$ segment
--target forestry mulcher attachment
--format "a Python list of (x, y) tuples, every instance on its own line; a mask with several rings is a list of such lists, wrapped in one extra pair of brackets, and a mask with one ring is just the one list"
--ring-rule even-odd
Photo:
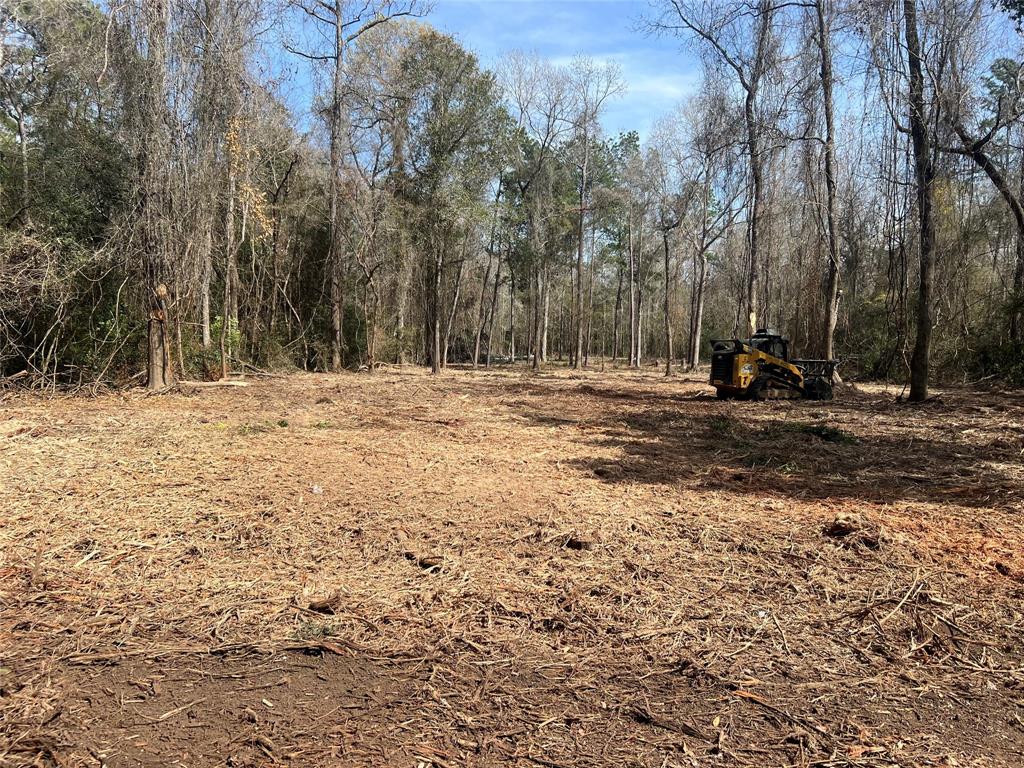
[(815, 400), (831, 400), (833, 396), (833, 379), (837, 360), (809, 360), (789, 359), (789, 340), (761, 328), (749, 339), (713, 340), (710, 382), (715, 388), (719, 399), (737, 398), (759, 400), (781, 398), (805, 398)]

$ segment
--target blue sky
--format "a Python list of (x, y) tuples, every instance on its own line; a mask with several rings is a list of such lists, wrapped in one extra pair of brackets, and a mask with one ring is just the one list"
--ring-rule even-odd
[(699, 65), (693, 53), (683, 47), (678, 39), (649, 36), (638, 28), (649, 7), (647, 0), (435, 0), (434, 9), (425, 20), (453, 36), (479, 55), (485, 68), (494, 66), (504, 52), (517, 49), (536, 53), (557, 63), (567, 63), (575, 54), (584, 54), (599, 60), (615, 60), (619, 65), (628, 90), (609, 106), (603, 121), (606, 131), (613, 134), (625, 130), (638, 130), (643, 138), (657, 119), (669, 112), (694, 89), (699, 80)]

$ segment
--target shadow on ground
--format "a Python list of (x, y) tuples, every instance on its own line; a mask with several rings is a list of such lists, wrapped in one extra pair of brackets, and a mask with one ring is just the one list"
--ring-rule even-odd
[[(1020, 479), (1024, 472), (1024, 430), (1012, 424), (996, 435), (970, 429), (969, 415), (979, 408), (1017, 411), (997, 398), (993, 405), (932, 403), (914, 406), (856, 395), (834, 402), (721, 403), (704, 394), (613, 388), (584, 383), (578, 386), (579, 408), (570, 413), (546, 409), (540, 398), (509, 403), (518, 415), (542, 426), (577, 427), (583, 432), (578, 441), (616, 452), (612, 458), (605, 449), (591, 458), (575, 460), (576, 466), (610, 483), (682, 484), (693, 489), (727, 489), (755, 494), (789, 495), (802, 499), (852, 498), (876, 502), (914, 501), (986, 506), (1019, 502), (1024, 494)], [(516, 390), (530, 394), (545, 387), (524, 382)]]

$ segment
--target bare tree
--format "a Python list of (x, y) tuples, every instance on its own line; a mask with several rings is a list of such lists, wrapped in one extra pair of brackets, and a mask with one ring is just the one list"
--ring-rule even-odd
[[(955, 44), (950, 60), (950, 76), (942, 94), (942, 106), (953, 137), (941, 147), (944, 151), (968, 157), (984, 172), (1009, 209), (1016, 229), (1011, 305), (1009, 315), (1009, 335), (1012, 342), (1019, 343), (1024, 339), (1024, 173), (1020, 172), (1021, 183), (1014, 187), (1011, 155), (993, 148), (997, 137), (1020, 123), (1024, 113), (1024, 66), (1010, 59), (996, 58), (989, 70), (979, 76), (971, 70), (980, 62), (988, 63), (995, 51), (984, 53), (986, 35), (993, 36), (992, 22), (986, 18), (984, 5), (976, 0), (957, 8), (958, 18), (949, 20), (955, 31), (949, 37)], [(1024, 164), (1024, 148), (1015, 153), (1018, 164)], [(979, 84), (985, 89), (979, 93)]]
[(171, 298), (169, 285), (172, 266), (169, 262), (170, 245), (166, 218), (170, 185), (171, 139), (167, 117), (170, 57), (171, 0), (140, 0), (126, 9), (134, 39), (139, 49), (139, 76), (133, 117), (137, 127), (137, 150), (138, 242), (142, 258), (143, 286), (148, 306), (148, 346), (147, 385), (150, 390), (163, 390), (174, 384), (175, 376), (171, 360), (170, 315)]
[(671, 169), (672, 210), (681, 217), (677, 236), (690, 250), (690, 294), (686, 345), (682, 360), (687, 371), (698, 366), (709, 276), (709, 256), (732, 225), (737, 215), (737, 201), (743, 193), (743, 180), (737, 154), (742, 141), (742, 116), (729, 96), (727, 84), (712, 71), (707, 71), (699, 92), (678, 107), (676, 112), (660, 121), (656, 126), (654, 140), (661, 149), (665, 164)]
[(917, 0), (903, 0), (903, 9), (909, 76), (909, 116), (913, 150), (919, 224), (920, 269), (918, 294), (916, 339), (910, 365), (910, 401), (924, 401), (928, 394), (932, 321), (932, 273), (935, 257), (934, 189), (935, 175), (932, 128), (933, 122), (931, 110), (926, 110), (923, 52), (920, 40), (917, 13)]
[(664, 304), (663, 308), (665, 356), (665, 375), (669, 377), (672, 373), (673, 351), (673, 340), (671, 306), (672, 285), (671, 280), (671, 235), (683, 222), (686, 210), (690, 203), (687, 195), (681, 193), (675, 189), (666, 163), (659, 158), (658, 168), (660, 197), (658, 201), (655, 225), (661, 235), (663, 251)]
[(823, 353), (826, 360), (835, 358), (834, 339), (838, 315), (840, 293), (839, 288), (840, 264), (839, 239), (837, 221), (837, 191), (834, 114), (831, 17), (833, 13), (831, 0), (814, 0), (814, 7), (816, 26), (816, 39), (820, 61), (820, 83), (825, 125), (825, 131), (823, 151), (826, 194), (825, 211), (826, 249), (828, 257), (825, 296), (824, 345)]
[(504, 185), (504, 173), (499, 173), (495, 188), (495, 195), (492, 207), (492, 218), (488, 243), (485, 250), (487, 258), (485, 269), (479, 292), (477, 325), (474, 343), (473, 362), (473, 368), (478, 367), (484, 330), (489, 315), (487, 297), (492, 267), (497, 256), (499, 271), (500, 269), (500, 258), (497, 253), (500, 245), (497, 240), (500, 212), (501, 197)]
[(573, 368), (583, 368), (584, 324), (583, 314), (584, 246), (584, 223), (587, 212), (590, 181), (592, 143), (598, 131), (598, 119), (608, 100), (621, 92), (624, 86), (617, 66), (612, 61), (601, 65), (586, 57), (580, 57), (573, 60), (570, 69), (574, 139), (577, 145), (578, 159), (578, 199), (576, 285), (575, 301), (577, 310)]
[(775, 18), (779, 8), (775, 0), (757, 0), (753, 3), (731, 4), (708, 0), (665, 0), (662, 16), (648, 23), (656, 30), (693, 35), (711, 52), (714, 58), (733, 72), (743, 93), (743, 111), (746, 134), (746, 146), (750, 168), (750, 194), (747, 225), (748, 269), (744, 301), (751, 332), (757, 324), (758, 311), (756, 296), (759, 274), (763, 211), (765, 196), (765, 125), (761, 102), (764, 81), (776, 65), (776, 43)]

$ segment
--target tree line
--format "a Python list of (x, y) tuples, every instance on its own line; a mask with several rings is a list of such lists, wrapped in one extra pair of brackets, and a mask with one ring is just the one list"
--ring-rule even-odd
[(749, 0), (664, 0), (648, 9), (640, 31), (669, 37), (698, 55), (702, 74), (693, 94), (641, 138), (636, 131), (608, 135), (601, 118), (628, 86), (615, 64), (581, 57), (559, 66), (529, 53), (509, 52), (490, 70), (460, 42), (432, 27), (423, 0), (129, 0), (111, 5), (83, 0), (13, 0), (0, 8), (0, 375), (47, 385), (144, 380), (154, 390), (183, 377), (224, 377), (235, 371), (287, 366), (326, 371), (414, 362), (438, 371), (448, 365), (544, 364), (698, 367), (710, 338), (742, 336), (763, 325), (786, 333), (804, 356), (839, 357), (845, 375), (910, 381), (910, 399), (926, 399), (930, 381), (995, 378), (1024, 382), (1024, 154), (1020, 6), (1010, 0)]

